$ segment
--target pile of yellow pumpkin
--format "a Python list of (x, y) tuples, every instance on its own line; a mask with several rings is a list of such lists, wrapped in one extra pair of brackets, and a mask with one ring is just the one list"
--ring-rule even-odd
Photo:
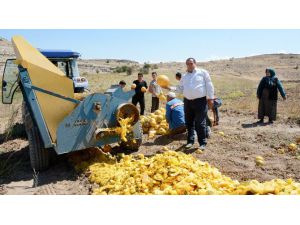
[(231, 194), (235, 195), (256, 194), (300, 194), (300, 183), (297, 183), (290, 179), (285, 180), (277, 179), (261, 183), (256, 180), (241, 183), (224, 175), (216, 168), (211, 166), (209, 163), (200, 161), (190, 155), (181, 152), (167, 151), (162, 154), (158, 154), (151, 157), (146, 157), (141, 154), (135, 156), (122, 154), (119, 162), (103, 155), (96, 156), (93, 161), (79, 163), (76, 169), (84, 170), (88, 175), (88, 179), (93, 183), (98, 184), (98, 187), (93, 190), (93, 194), (117, 194), (121, 195), (140, 194), (184, 195), (182, 194), (195, 195), (212, 195)]
[(141, 116), (140, 120), (142, 125), (143, 131), (143, 133), (149, 134), (149, 138), (153, 138), (156, 134), (162, 135), (167, 134), (169, 126), (166, 120), (165, 116), (166, 110), (163, 108), (161, 108), (146, 116)]

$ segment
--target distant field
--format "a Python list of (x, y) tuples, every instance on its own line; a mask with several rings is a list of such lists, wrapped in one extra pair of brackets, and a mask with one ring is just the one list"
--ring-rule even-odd
[[(212, 78), (215, 89), (216, 96), (220, 97), (224, 101), (221, 110), (234, 110), (246, 114), (252, 114), (256, 115), (258, 101), (256, 98), (256, 91), (260, 78), (253, 79), (249, 79), (245, 77), (237, 77), (230, 74), (228, 75), (224, 73), (223, 75), (212, 75)], [(278, 111), (279, 117), (288, 120), (298, 121), (300, 124), (300, 104), (296, 103), (300, 98), (300, 83), (292, 82), (285, 82), (283, 83), (288, 95), (288, 101), (284, 102), (280, 99), (278, 106)], [(127, 84), (127, 89), (128, 91), (133, 80), (137, 79), (137, 73), (132, 75), (120, 74), (87, 74), (86, 76), (89, 81), (91, 92), (103, 92), (113, 84), (117, 84), (121, 80), (125, 80)], [(178, 83), (175, 78), (176, 68), (170, 68), (169, 70), (161, 69), (155, 70), (160, 74), (164, 74), (169, 77), (173, 85), (177, 85)], [(151, 94), (147, 93), (145, 96), (146, 100), (146, 112), (149, 112), (151, 107)], [(151, 80), (151, 74), (146, 74), (144, 77), (148, 84)], [(163, 93), (167, 93), (166, 89)]]
[[(215, 94), (223, 100), (223, 105), (221, 110), (233, 110), (248, 114), (256, 114), (257, 110), (256, 88), (262, 76), (252, 76), (254, 77), (232, 75), (232, 73), (225, 73), (221, 74), (207, 70), (210, 72), (215, 88)], [(289, 120), (300, 121), (300, 104), (298, 104), (300, 97), (300, 83), (295, 80), (289, 81), (285, 81), (282, 82), (287, 91), (288, 97), (288, 101), (284, 102), (279, 99), (278, 109), (279, 117)], [(100, 92), (102, 93), (106, 90), (113, 84), (118, 84), (120, 80), (125, 80), (127, 84), (125, 90), (129, 90), (130, 86), (135, 79), (137, 79), (137, 71), (134, 71), (132, 75), (127, 75), (124, 73), (106, 73), (102, 74), (90, 73), (85, 73), (84, 75), (89, 81), (89, 88), (91, 92)], [(175, 74), (177, 71), (184, 72), (185, 68), (184, 63), (177, 63), (169, 64), (165, 64), (159, 65), (159, 68), (155, 70), (159, 74), (167, 75), (170, 79), (172, 85), (177, 85), (178, 83), (175, 78)], [(14, 98), (14, 105), (1, 105), (0, 110), (0, 118), (7, 118), (16, 107), (20, 107), (22, 97), (20, 93), (17, 93)], [(145, 96), (146, 100), (146, 112), (149, 112), (151, 107), (151, 94), (147, 92)], [(145, 74), (144, 78), (147, 82), (149, 84), (151, 80), (151, 69), (149, 74)], [(167, 93), (166, 89), (163, 93)], [(203, 67), (208, 70), (210, 66), (207, 68)]]

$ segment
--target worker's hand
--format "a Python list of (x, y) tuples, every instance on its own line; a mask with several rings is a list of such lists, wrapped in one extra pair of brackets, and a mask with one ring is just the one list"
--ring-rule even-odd
[(213, 100), (211, 99), (207, 99), (208, 104), (208, 108), (211, 109), (213, 109)]
[(283, 99), (285, 102), (287, 100), (287, 96), (284, 96)]

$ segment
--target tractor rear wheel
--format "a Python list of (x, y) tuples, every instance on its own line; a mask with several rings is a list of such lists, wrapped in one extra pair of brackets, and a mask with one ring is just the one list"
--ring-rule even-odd
[(40, 136), (39, 131), (32, 118), (28, 108), (25, 102), (23, 100), (22, 111), (22, 115), (23, 121), (27, 135), (29, 144), (29, 153), (31, 165), (33, 169), (33, 170), (38, 171), (46, 170), (49, 166), (50, 162), (50, 158), (49, 149), (44, 148), (42, 140)]

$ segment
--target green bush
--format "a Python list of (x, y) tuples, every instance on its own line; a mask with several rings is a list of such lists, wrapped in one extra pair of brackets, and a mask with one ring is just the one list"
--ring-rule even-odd
[(128, 75), (131, 75), (133, 71), (133, 68), (132, 67), (128, 67), (126, 71), (127, 76)]
[(126, 72), (127, 75), (131, 75), (133, 70), (133, 68), (128, 66), (123, 66), (119, 67), (120, 66), (116, 67), (113, 71), (116, 73), (122, 73)]
[(147, 63), (144, 63), (143, 67), (139, 70), (139, 72), (145, 74), (149, 74), (151, 67), (151, 65)]
[(158, 65), (156, 64), (155, 63), (152, 67), (153, 70), (158, 69)]
[(144, 68), (144, 67), (140, 69), (139, 72), (145, 74), (149, 74), (150, 69), (148, 68)]

